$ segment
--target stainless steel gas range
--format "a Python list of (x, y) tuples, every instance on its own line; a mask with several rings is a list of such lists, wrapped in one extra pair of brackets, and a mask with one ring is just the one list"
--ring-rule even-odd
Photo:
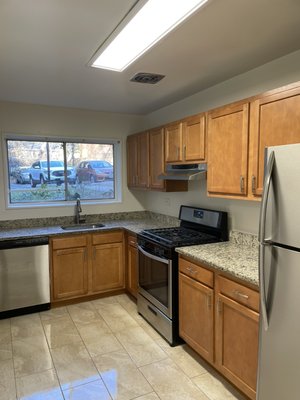
[(205, 209), (186, 206), (181, 206), (179, 214), (180, 226), (172, 228), (152, 229), (145, 230), (138, 234), (139, 274), (138, 311), (172, 346), (180, 343), (178, 327), (178, 255), (175, 250), (176, 247), (213, 243), (228, 240), (227, 213), (219, 211)]

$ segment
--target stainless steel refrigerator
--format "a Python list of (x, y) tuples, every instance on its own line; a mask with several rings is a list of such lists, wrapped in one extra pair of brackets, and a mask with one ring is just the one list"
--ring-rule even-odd
[(259, 347), (259, 359), (257, 389), (257, 400), (295, 400), (300, 399), (300, 144), (270, 147), (265, 152), (265, 181), (261, 207), (259, 233), (259, 240), (260, 244), (259, 259), (261, 309)]

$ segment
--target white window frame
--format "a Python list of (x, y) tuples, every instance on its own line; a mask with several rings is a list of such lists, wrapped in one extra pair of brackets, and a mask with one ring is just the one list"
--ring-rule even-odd
[(74, 201), (70, 200), (47, 202), (14, 203), (10, 203), (9, 198), (9, 185), (8, 162), (7, 140), (34, 141), (45, 141), (69, 143), (105, 144), (114, 144), (114, 177), (115, 197), (114, 199), (92, 200), (81, 199), (81, 204), (86, 205), (90, 205), (113, 204), (122, 202), (122, 140), (113, 138), (109, 139), (101, 138), (83, 138), (48, 136), (8, 133), (2, 133), (2, 157), (3, 163), (4, 185), (5, 205), (6, 209), (18, 209), (59, 207), (70, 206), (74, 207)]

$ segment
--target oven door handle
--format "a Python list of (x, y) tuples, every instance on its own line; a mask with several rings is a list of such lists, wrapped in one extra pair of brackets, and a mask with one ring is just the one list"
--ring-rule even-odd
[(146, 252), (142, 247), (138, 245), (138, 249), (141, 253), (147, 257), (148, 257), (156, 261), (161, 262), (165, 264), (169, 264), (169, 260), (164, 259), (151, 254), (151, 253)]

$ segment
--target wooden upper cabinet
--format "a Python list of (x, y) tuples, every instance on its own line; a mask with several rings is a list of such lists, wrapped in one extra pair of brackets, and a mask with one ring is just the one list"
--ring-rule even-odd
[(205, 150), (205, 119), (205, 115), (204, 113), (192, 117), (186, 118), (183, 123), (183, 160), (187, 162), (196, 161), (205, 161), (206, 157)]
[(262, 195), (264, 170), (264, 151), (266, 147), (296, 143), (300, 143), (300, 87), (295, 87), (290, 89), (279, 92), (272, 95), (266, 95), (254, 101), (251, 105), (251, 136), (253, 143), (253, 149), (252, 162), (250, 165), (250, 171), (251, 177), (249, 189), (255, 197)]
[(149, 187), (149, 132), (144, 132), (142, 133), (128, 136), (127, 141), (127, 181), (128, 187), (132, 187), (145, 188)]
[(138, 135), (132, 135), (127, 137), (127, 181), (128, 187), (136, 187), (138, 183), (137, 181), (138, 169)]
[(243, 197), (247, 195), (248, 146), (249, 103), (238, 103), (211, 111), (208, 115), (208, 130), (207, 134), (208, 146), (208, 193), (214, 195), (228, 195), (234, 197)]
[(170, 124), (165, 127), (165, 162), (181, 162), (183, 159), (182, 143), (182, 139), (183, 125), (181, 121), (176, 123)]
[(150, 131), (149, 134), (149, 166), (150, 184), (150, 188), (155, 189), (164, 189), (165, 184), (163, 180), (158, 179), (158, 176), (163, 173), (165, 169), (164, 156), (164, 128), (158, 128)]
[(204, 162), (206, 158), (205, 149), (205, 138), (206, 124), (205, 112), (185, 119), (179, 122), (170, 124), (165, 127), (165, 161), (168, 163), (181, 163)]

